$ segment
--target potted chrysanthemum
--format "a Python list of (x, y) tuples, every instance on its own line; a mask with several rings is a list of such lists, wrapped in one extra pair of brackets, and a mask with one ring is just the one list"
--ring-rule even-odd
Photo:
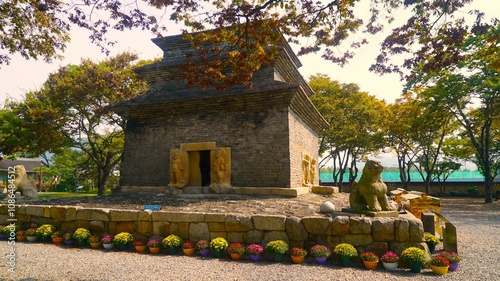
[(233, 260), (240, 260), (245, 251), (245, 245), (239, 242), (234, 242), (230, 244), (229, 245), (227, 249), (227, 250)]
[(424, 240), (428, 247), (430, 252), (433, 253), (435, 252), (435, 248), (437, 244), (439, 244), (440, 241), (439, 238), (434, 235), (430, 233), (426, 232), (425, 234), (424, 232)]
[(196, 250), (198, 250), (201, 256), (208, 256), (210, 251), (209, 246), (210, 248), (210, 244), (208, 240), (201, 239), (203, 240), (199, 240), (196, 244)]
[(101, 237), (101, 242), (103, 246), (105, 249), (109, 249), (113, 248), (114, 244), (113, 243), (114, 236), (111, 234), (105, 234), (107, 235), (103, 235), (102, 239)]
[(71, 233), (65, 233), (63, 236), (63, 240), (65, 245), (70, 246), (74, 244), (74, 242), (73, 237)]
[(356, 250), (354, 246), (348, 243), (340, 243), (342, 244), (338, 244), (334, 249), (334, 252), (342, 266), (350, 266), (351, 257), (352, 258), (358, 256), (357, 250)]
[(264, 251), (264, 249), (261, 245), (257, 244), (251, 244), (246, 247), (245, 252), (250, 258), (252, 261), (256, 262), (260, 260), (261, 256), (261, 255)]
[(192, 256), (194, 254), (195, 250), (196, 247), (194, 243), (190, 241), (186, 241), (182, 243), (181, 247), (183, 251), (184, 255), (188, 256)]
[(48, 224), (44, 224), (37, 228), (36, 232), (36, 236), (37, 236), (44, 242), (48, 242), (52, 239), (51, 238), (52, 233), (56, 231), (56, 230), (55, 226)]
[(417, 247), (410, 247), (408, 248), (404, 249), (401, 255), (401, 259), (409, 265), (410, 267), (411, 272), (418, 273), (422, 272), (421, 271), (422, 266), (424, 265), (427, 260), (427, 256), (424, 250)]
[(360, 257), (364, 264), (365, 268), (370, 269), (374, 269), (377, 267), (379, 260), (379, 258), (375, 253), (367, 251), (360, 254)]
[(460, 258), (458, 254), (454, 252), (444, 251), (439, 254), (441, 256), (442, 256), (448, 260), (450, 264), (448, 271), (453, 271), (457, 270), (459, 262), (460, 262)]
[(287, 253), (288, 249), (289, 249), (288, 245), (285, 241), (281, 240), (275, 240), (268, 243), (267, 243), (265, 248), (268, 253), (274, 254), (275, 258), (275, 260), (279, 262), (283, 261), (284, 257), (284, 254)]
[(331, 254), (331, 252), (329, 248), (323, 245), (317, 244), (310, 248), (309, 253), (310, 256), (314, 257), (317, 263), (321, 265), (326, 263), (327, 259)]
[(58, 244), (63, 242), (63, 233), (60, 231), (56, 231), (51, 234), (51, 237), (54, 244)]
[(396, 270), (398, 266), (399, 258), (399, 257), (395, 252), (391, 251), (387, 251), (387, 252), (383, 254), (380, 258), (380, 260), (386, 269), (390, 271)]
[(119, 248), (121, 250), (127, 250), (130, 246), (134, 239), (133, 235), (127, 232), (122, 232), (114, 236), (113, 240), (113, 244)]
[(147, 248), (147, 244), (148, 240), (146, 238), (142, 237), (138, 237), (133, 240), (132, 244), (134, 247), (136, 251), (136, 252), (140, 253), (145, 252)]
[(148, 247), (151, 254), (155, 254), (160, 253), (161, 249), (161, 241), (163, 240), (162, 237), (150, 237), (147, 243), (147, 247)]
[(75, 242), (79, 244), (80, 247), (84, 247), (87, 246), (88, 240), (91, 235), (91, 233), (88, 229), (84, 228), (78, 228), (73, 234), (73, 238)]
[(26, 240), (26, 236), (25, 232), (27, 231), (21, 229), (17, 231), (16, 232), (16, 240), (21, 242)]
[(293, 263), (295, 264), (299, 264), (303, 263), (304, 260), (307, 255), (307, 250), (304, 249), (300, 247), (293, 247), (290, 252), (291, 258)]
[(38, 239), (37, 238), (36, 232), (37, 228), (28, 228), (25, 233), (25, 234), (27, 238), (28, 242), (34, 242)]
[(210, 241), (210, 249), (212, 249), (215, 257), (219, 258), (223, 257), (223, 253), (226, 248), (227, 250), (228, 244), (227, 240), (221, 237), (218, 237)]
[(101, 235), (94, 233), (89, 237), (87, 241), (90, 245), (92, 249), (99, 249), (101, 246)]
[(450, 263), (446, 258), (440, 255), (436, 255), (438, 256), (433, 257), (429, 262), (431, 268), (434, 274), (442, 275), (447, 274)]
[(183, 243), (183, 239), (177, 235), (171, 234), (170, 235), (163, 239), (162, 242), (162, 247), (166, 249), (167, 249), (168, 253), (171, 254), (175, 254), (178, 252), (179, 248), (182, 244)]

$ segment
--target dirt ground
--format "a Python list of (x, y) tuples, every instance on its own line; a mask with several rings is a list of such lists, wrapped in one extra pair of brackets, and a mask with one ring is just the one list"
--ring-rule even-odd
[(336, 211), (340, 211), (343, 207), (348, 207), (348, 193), (339, 193), (332, 195), (305, 194), (295, 198), (289, 197), (277, 197), (249, 195), (228, 195), (224, 194), (204, 195), (176, 195), (178, 196), (164, 194), (140, 193), (120, 193), (99, 197), (84, 197), (49, 199), (39, 199), (24, 203), (39, 205), (70, 205), (91, 208), (142, 210), (145, 205), (160, 205), (162, 210), (167, 211), (223, 213), (244, 214), (267, 214), (293, 216), (299, 217), (320, 215), (319, 208), (322, 203), (326, 201), (330, 201), (335, 204)]

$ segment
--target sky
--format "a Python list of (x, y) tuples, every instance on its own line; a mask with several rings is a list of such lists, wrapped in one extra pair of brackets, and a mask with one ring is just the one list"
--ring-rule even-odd
[[(60, 67), (70, 64), (78, 64), (82, 58), (91, 58), (95, 60), (102, 60), (106, 58), (105, 54), (101, 53), (100, 49), (91, 43), (86, 32), (75, 27), (71, 34), (72, 40), (64, 53), (64, 60), (58, 60), (48, 63), (41, 61), (27, 60), (18, 55), (12, 55), (11, 65), (0, 65), (0, 106), (8, 98), (21, 101), (27, 91), (39, 89), (50, 73), (56, 72)], [(368, 38), (371, 43), (356, 51), (356, 55), (347, 66), (341, 67), (320, 58), (321, 53), (298, 57), (303, 65), (299, 70), (303, 77), (307, 79), (311, 75), (319, 73), (328, 75), (334, 80), (344, 83), (355, 83), (359, 85), (361, 90), (391, 103), (401, 95), (403, 85), (397, 74), (388, 74), (381, 76), (368, 71), (369, 66), (374, 60), (379, 50), (379, 45), (383, 38), (383, 35)], [(150, 40), (154, 36), (148, 31), (134, 31), (114, 32), (111, 38), (119, 42), (111, 50), (111, 55), (115, 55), (121, 52), (129, 51), (138, 53), (141, 59), (151, 59), (162, 56), (161, 50)], [(474, 7), (479, 8), (499, 17), (500, 13), (500, 1), (482, 0), (475, 0)], [(180, 34), (180, 28), (171, 24), (168, 35)], [(385, 29), (390, 30), (390, 26)], [(398, 11), (403, 13), (406, 11)]]

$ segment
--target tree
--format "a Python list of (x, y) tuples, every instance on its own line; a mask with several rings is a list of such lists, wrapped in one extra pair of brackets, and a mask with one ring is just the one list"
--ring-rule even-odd
[(412, 103), (413, 98), (411, 94), (406, 94), (401, 98), (396, 100), (394, 104), (390, 104), (388, 107), (390, 114), (388, 120), (389, 125), (386, 132), (386, 135), (390, 149), (396, 153), (398, 163), (399, 177), (403, 185), (404, 189), (408, 189), (411, 176), (410, 170), (413, 165), (414, 159), (416, 155), (412, 152), (416, 151), (416, 145), (413, 140), (412, 135), (412, 129), (411, 124), (416, 111), (414, 102)]
[[(63, 51), (69, 39), (70, 28), (77, 26), (90, 31), (90, 40), (106, 51), (114, 42), (107, 36), (110, 30), (122, 31), (126, 29), (138, 28), (151, 31), (157, 35), (167, 31), (168, 23), (165, 19), (184, 25), (186, 30), (201, 32), (196, 35), (185, 37), (192, 42), (201, 60), (189, 60), (184, 70), (189, 85), (203, 88), (210, 87), (222, 88), (238, 83), (247, 84), (253, 73), (277, 54), (277, 46), (282, 37), (275, 32), (280, 31), (289, 42), (300, 46), (299, 55), (321, 51), (324, 59), (344, 66), (355, 54), (354, 50), (367, 43), (367, 36), (360, 36), (359, 30), (371, 35), (382, 31), (384, 24), (394, 22), (394, 15), (402, 16), (401, 9), (408, 9), (409, 18), (406, 23), (394, 29), (382, 44), (382, 52), (371, 69), (380, 73), (399, 72), (404, 68), (411, 69), (430, 55), (441, 59), (427, 65), (433, 69), (456, 60), (455, 51), (466, 30), (459, 29), (451, 20), (466, 21), (461, 9), (473, 0), (444, 1), (440, 0), (387, 0), (371, 1), (368, 7), (358, 0), (326, 1), (280, 0), (228, 1), (132, 0), (126, 3), (119, 0), (81, 1), (33, 0), (0, 1), (0, 26), (5, 27), (0, 30), (0, 47), (4, 52), (0, 56), (0, 64), (9, 63), (9, 54), (19, 53), (28, 58), (37, 58), (42, 55), (48, 61), (57, 56), (57, 51)], [(405, 53), (411, 55), (401, 66), (392, 60), (393, 56)], [(434, 41), (436, 35), (441, 36), (445, 40)], [(479, 19), (483, 14), (476, 10), (476, 14)]]
[(365, 92), (361, 92), (356, 84), (341, 84), (336, 81), (332, 81), (328, 76), (319, 74), (311, 77), (309, 84), (316, 93), (310, 98), (325, 119), (329, 121), (330, 125), (326, 130), (320, 133), (319, 155), (328, 154), (322, 161), (333, 160), (333, 177), (335, 184), (342, 188), (343, 174), (349, 170), (349, 179), (351, 183), (356, 179), (358, 170), (356, 163), (361, 160), (365, 160), (370, 153), (377, 151), (384, 146), (384, 135), (383, 124), (387, 114), (385, 103), (379, 100)]
[(440, 185), (440, 193), (444, 195), (446, 191), (444, 183), (455, 171), (459, 170), (462, 165), (461, 164), (448, 159), (444, 159), (444, 160), (440, 162), (436, 162), (435, 169), (433, 169), (432, 177), (432, 181), (437, 180)]
[(400, 174), (400, 178), (406, 189), (411, 180), (410, 175), (410, 169), (415, 169), (420, 175), (424, 184), (425, 193), (430, 194), (430, 183), (437, 163), (443, 158), (443, 154), (442, 150), (445, 140), (451, 138), (456, 126), (453, 126), (452, 120), (452, 116), (447, 112), (434, 107), (427, 101), (414, 93), (408, 92), (403, 95), (403, 98), (397, 100), (395, 104), (390, 106), (392, 113), (389, 121), (390, 125), (387, 134), (388, 139), (392, 149), (396, 152)]
[[(462, 45), (460, 52), (460, 59), (455, 63), (437, 70), (429, 71), (422, 69), (422, 75), (409, 83), (411, 87), (422, 85), (431, 86), (422, 93), (427, 99), (432, 100), (434, 104), (451, 113), (461, 126), (475, 154), (476, 164), (485, 178), (485, 203), (493, 203), (492, 195), (493, 181), (499, 172), (500, 160), (498, 145), (498, 123), (500, 119), (500, 60), (497, 56), (500, 52), (500, 25), (498, 21), (486, 30), (481, 30), (476, 33), (470, 33)], [(429, 61), (434, 60), (429, 57)]]
[[(104, 195), (110, 174), (120, 161), (123, 148), (123, 130), (127, 122), (105, 108), (110, 104), (132, 98), (143, 94), (147, 89), (146, 82), (137, 80), (132, 68), (148, 62), (141, 61), (137, 64), (132, 64), (138, 56), (128, 53), (124, 53), (98, 63), (93, 62), (89, 59), (83, 60), (80, 65), (70, 65), (60, 68), (58, 72), (51, 74), (41, 89), (27, 94), (24, 102), (11, 104), (11, 109), (20, 120), (19, 123), (25, 126), (22, 130), (38, 132), (32, 139), (27, 140), (20, 138), (20, 142), (26, 144), (25, 150), (34, 152), (45, 151), (52, 151), (66, 147), (72, 147), (81, 150), (96, 168), (98, 195)], [(15, 147), (2, 147), (11, 152), (19, 148)], [(54, 142), (39, 141), (54, 138)]]
[(48, 168), (44, 170), (44, 175), (49, 175), (45, 180), (48, 184), (50, 191), (73, 191), (82, 179), (79, 176), (79, 168), (82, 164), (84, 155), (82, 151), (70, 148), (66, 148), (51, 157)]

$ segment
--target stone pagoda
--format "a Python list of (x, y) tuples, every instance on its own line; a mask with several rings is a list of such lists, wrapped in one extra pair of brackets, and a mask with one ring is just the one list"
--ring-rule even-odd
[(314, 93), (297, 70), (302, 65), (287, 43), (282, 39), (279, 55), (272, 64), (264, 66), (256, 72), (251, 81), (254, 87), (235, 86), (223, 91), (211, 89), (202, 90), (187, 87), (183, 79), (181, 68), (186, 61), (185, 53), (191, 50), (191, 44), (183, 39), (181, 34), (151, 40), (164, 51), (162, 61), (135, 69), (138, 75), (149, 83), (149, 91), (145, 95), (113, 105), (112, 109), (127, 121), (121, 178), (120, 191), (140, 191), (163, 192), (167, 190), (188, 193), (278, 194), (294, 196), (307, 191), (318, 183), (319, 172), (317, 167), (318, 151), (318, 132), (328, 126), (309, 98)]

